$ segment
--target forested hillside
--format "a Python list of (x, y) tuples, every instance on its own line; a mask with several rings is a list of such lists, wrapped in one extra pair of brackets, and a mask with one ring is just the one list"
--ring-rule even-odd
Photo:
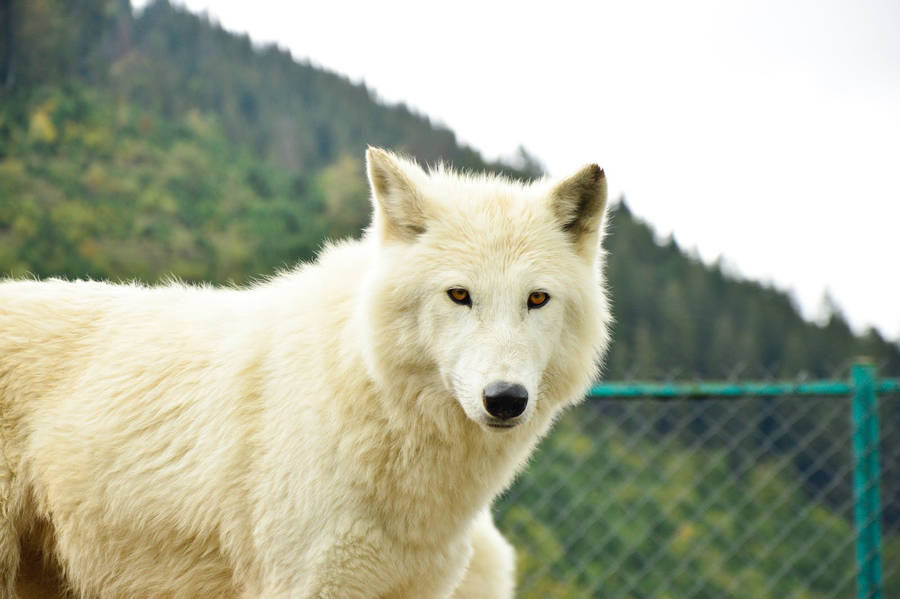
[[(461, 168), (498, 170), (527, 179), (541, 174), (538, 163), (522, 150), (517, 165), (486, 163), (475, 150), (460, 145), (452, 132), (399, 105), (384, 105), (366, 87), (296, 60), (279, 48), (258, 46), (162, 0), (135, 14), (126, 0), (3, 0), (0, 7), (0, 79), (0, 274), (157, 280), (170, 273), (191, 281), (242, 282), (313, 255), (326, 237), (357, 235), (369, 216), (362, 157), (367, 144), (397, 148), (430, 163), (441, 159)], [(732, 277), (685, 254), (675, 243), (658, 243), (654, 233), (620, 202), (613, 213), (607, 246), (610, 252), (608, 272), (617, 323), (606, 375), (610, 377), (838, 376), (854, 356), (875, 358), (884, 372), (900, 373), (900, 349), (872, 331), (856, 337), (837, 311), (824, 326), (805, 322), (786, 293)]]

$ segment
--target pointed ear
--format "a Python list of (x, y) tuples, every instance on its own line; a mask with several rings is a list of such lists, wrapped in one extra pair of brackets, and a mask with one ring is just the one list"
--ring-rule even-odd
[(380, 148), (369, 147), (366, 154), (368, 175), (373, 197), (373, 227), (379, 229), (384, 239), (411, 241), (426, 231), (426, 222), (423, 198), (416, 185), (407, 173), (407, 169), (420, 169), (399, 159), (392, 154)]
[(586, 256), (594, 255), (604, 215), (607, 198), (607, 185), (604, 171), (597, 164), (590, 164), (554, 186), (550, 198), (552, 210), (562, 228), (571, 238), (578, 252)]

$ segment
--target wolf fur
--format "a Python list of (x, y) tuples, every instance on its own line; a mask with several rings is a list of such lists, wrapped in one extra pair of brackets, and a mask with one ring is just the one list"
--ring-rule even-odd
[[(410, 161), (373, 147), (367, 154), (374, 218), (363, 238), (329, 245), (314, 262), (246, 289), (171, 284), (156, 287), (88, 281), (6, 280), (0, 291), (0, 598), (16, 597), (16, 572), (34, 570), (34, 554), (60, 575), (71, 596), (87, 598), (511, 597), (513, 592), (513, 551), (489, 519), (490, 502), (507, 486), (560, 410), (581, 398), (606, 347), (608, 312), (603, 291), (601, 234), (606, 195), (604, 174), (594, 164), (559, 182), (520, 183), (489, 175), (462, 175), (439, 167), (428, 173)], [(498, 380), (515, 382), (528, 391), (527, 408), (499, 430), (484, 405), (485, 386)], [(454, 303), (447, 290), (466, 289), (470, 305)], [(535, 290), (551, 298), (538, 309), (527, 303)], [(19, 579), (21, 592), (36, 582)]]

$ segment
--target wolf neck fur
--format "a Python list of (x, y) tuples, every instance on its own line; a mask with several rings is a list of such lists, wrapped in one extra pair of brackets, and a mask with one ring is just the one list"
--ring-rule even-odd
[[(440, 381), (435, 370), (411, 368), (401, 362), (383, 360), (379, 366), (387, 375), (375, 379), (365, 361), (361, 340), (350, 335), (340, 335), (339, 350), (344, 355), (355, 355), (354, 366), (369, 373), (364, 397), (359, 397), (337, 417), (348, 430), (363, 431), (378, 442), (359, 443), (358, 447), (366, 447), (366, 455), (346, 456), (367, 466), (368, 478), (359, 482), (366, 501), (377, 510), (392, 510), (378, 515), (384, 527), (408, 543), (432, 544), (465, 531), (469, 522), (508, 485), (520, 463), (549, 424), (549, 414), (539, 413), (528, 423), (510, 431), (498, 432), (486, 431), (467, 417), (455, 399)], [(348, 330), (359, 332), (352, 317), (347, 320)], [(440, 522), (443, 530), (436, 530), (433, 522)]]
[[(378, 389), (376, 402), (384, 420), (379, 447), (383, 453), (376, 459), (384, 465), (384, 477), (371, 492), (376, 505), (387, 505), (386, 497), (392, 497), (394, 514), (385, 514), (396, 527), (396, 532), (408, 542), (424, 542), (463, 531), (466, 523), (474, 518), (510, 481), (523, 453), (528, 451), (535, 436), (524, 429), (497, 433), (484, 430), (466, 417), (455, 401), (446, 391), (416, 386), (414, 380), (407, 384), (400, 383), (387, 389)], [(410, 410), (418, 416), (415, 431), (411, 434), (408, 426), (391, 426), (402, 421), (391, 417), (393, 409)], [(423, 404), (441, 404), (437, 412), (416, 409)], [(447, 528), (435, 531), (435, 521), (439, 521)], [(444, 518), (433, 518), (436, 513), (444, 514)]]

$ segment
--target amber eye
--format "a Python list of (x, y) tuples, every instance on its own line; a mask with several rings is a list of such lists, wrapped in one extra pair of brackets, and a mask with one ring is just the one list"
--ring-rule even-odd
[(447, 291), (449, 296), (455, 303), (463, 305), (471, 306), (471, 299), (469, 293), (466, 289), (460, 288), (453, 288)]
[(542, 307), (549, 301), (550, 297), (546, 292), (538, 291), (530, 293), (527, 304), (529, 309), (539, 308)]

